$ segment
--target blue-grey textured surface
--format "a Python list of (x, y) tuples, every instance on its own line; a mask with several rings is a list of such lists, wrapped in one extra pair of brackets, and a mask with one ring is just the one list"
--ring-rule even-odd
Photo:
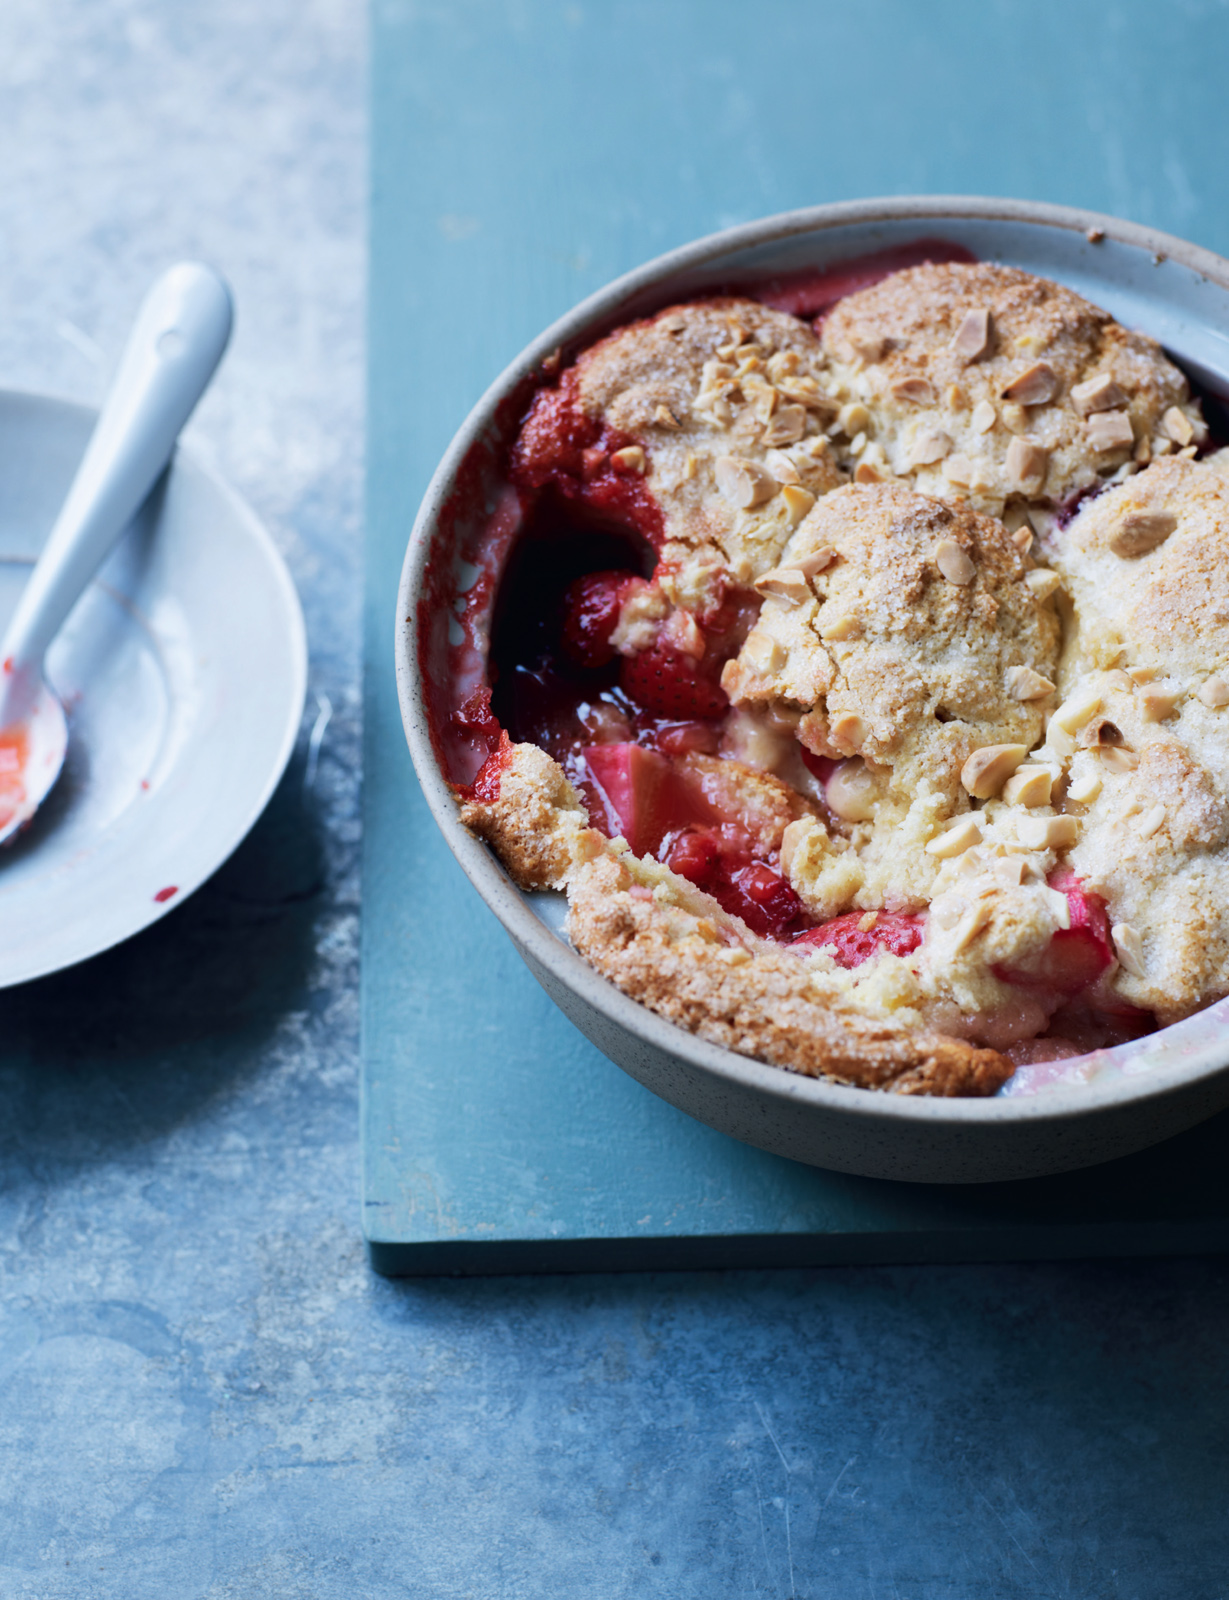
[[(1229, 1592), (1229, 1274), (1219, 1261), (388, 1284), (369, 1274), (358, 1229), (356, 886), (364, 16), (351, 0), (14, 0), (0, 9), (0, 379), (97, 397), (147, 277), (189, 249), (216, 261), (235, 281), (241, 316), (235, 347), (194, 432), (269, 520), (301, 584), (314, 650), (309, 719), (333, 706), (312, 784), (302, 752), (266, 821), (210, 886), (146, 937), (82, 970), (0, 998), (0, 1595), (94, 1600), (611, 1596), (981, 1600), (988, 1595), (1214, 1600)], [(806, 201), (910, 188), (992, 189), (1102, 205), (1225, 248), (1229, 235), (1218, 65), (1229, 37), (1223, 6), (887, 6), (565, 5), (459, 1), (381, 9), (375, 63), (386, 90), (413, 97), (432, 133), (406, 154), (436, 219), (434, 266), (404, 297), (456, 316), (456, 364), (423, 375), (437, 397), (412, 448), (423, 471), (480, 385), (546, 318), (616, 270), (719, 222)], [(595, 63), (605, 85), (591, 142), (541, 142), (583, 114)]]

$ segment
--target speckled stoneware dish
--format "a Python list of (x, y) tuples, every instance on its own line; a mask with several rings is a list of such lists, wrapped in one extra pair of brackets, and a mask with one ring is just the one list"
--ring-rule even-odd
[(450, 848), (539, 981), (572, 1021), (605, 1053), (646, 1087), (707, 1124), (750, 1143), (809, 1164), (877, 1177), (928, 1182), (970, 1182), (1022, 1178), (1073, 1169), (1131, 1152), (1182, 1130), (1229, 1104), (1229, 1001), (1139, 1041), (1061, 1064), (1061, 1077), (1022, 1073), (996, 1098), (957, 1100), (883, 1094), (806, 1078), (717, 1047), (664, 1021), (601, 978), (569, 947), (562, 934), (563, 897), (520, 893), (493, 854), (463, 828), (430, 738), (419, 657), (418, 602), (426, 572), (452, 571), (458, 595), (475, 575), (459, 558), (499, 481), (501, 456), (522, 411), (510, 401), (550, 353), (560, 347), (566, 357), (619, 324), (703, 291), (832, 269), (842, 262), (932, 239), (962, 246), (977, 256), (1059, 280), (1162, 343), (1197, 382), (1216, 393), (1229, 393), (1229, 262), (1187, 243), (1113, 218), (1057, 207), (975, 198), (930, 197), (864, 201), (795, 212), (723, 232), (671, 253), (614, 282), (545, 331), (495, 382), (464, 423), (430, 483), (409, 543), (398, 600), (396, 667), (405, 732), (426, 798)]

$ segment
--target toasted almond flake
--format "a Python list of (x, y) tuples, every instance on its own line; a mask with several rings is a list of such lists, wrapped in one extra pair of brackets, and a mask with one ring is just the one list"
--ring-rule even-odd
[(1195, 445), (1191, 445), (1178, 451), (1177, 455), (1179, 459), (1194, 459), (1197, 453), (1197, 449)]
[(1027, 755), (1027, 746), (1022, 744), (997, 744), (983, 747), (972, 752), (961, 768), (961, 784), (973, 798), (986, 799), (996, 796)]
[(1072, 387), (1071, 398), (1074, 408), (1082, 418), (1100, 411), (1125, 407), (1128, 399), (1111, 374), (1103, 373)]
[(857, 467), (854, 474), (854, 481), (863, 484), (872, 484), (886, 482), (886, 476), (877, 466), (868, 461), (862, 461)]
[(801, 405), (824, 416), (834, 416), (838, 409), (837, 403), (824, 392), (814, 378), (804, 377), (787, 377), (775, 380), (780, 394), (787, 400)]
[(935, 562), (940, 572), (946, 581), (956, 586), (966, 586), (974, 580), (977, 570), (974, 563), (958, 543), (950, 539), (942, 539), (936, 546), (933, 553)]
[(1052, 681), (1027, 666), (1016, 666), (1009, 669), (1006, 675), (1006, 684), (1008, 692), (1012, 697), (1022, 702), (1037, 700), (1055, 692), (1056, 686)]
[(768, 676), (776, 672), (784, 663), (787, 658), (785, 651), (779, 642), (767, 633), (759, 629), (753, 629), (746, 638), (739, 659), (749, 665), (762, 676)]
[(976, 815), (965, 815), (948, 824), (945, 830), (927, 843), (925, 847), (926, 852), (942, 859), (951, 859), (961, 855), (982, 840), (981, 827)]
[(1161, 804), (1156, 804), (1147, 811), (1136, 825), (1136, 831), (1141, 838), (1148, 838), (1153, 836), (1164, 824), (1166, 817), (1166, 807)]
[(949, 481), (963, 487), (969, 487), (973, 474), (973, 467), (968, 457), (962, 454), (954, 454), (947, 457), (943, 468), (944, 474)]
[(1140, 762), (1137, 752), (1121, 747), (1105, 746), (1097, 748), (1099, 757), (1106, 770), (1117, 773), (1124, 773), (1135, 770)]
[(1051, 817), (1025, 817), (1020, 819), (1017, 825), (1017, 836), (1021, 845), (1030, 851), (1068, 848), (1075, 843), (1078, 836), (1078, 821), (1076, 817), (1065, 814)]
[(985, 355), (989, 347), (991, 334), (991, 315), (987, 308), (975, 308), (966, 312), (951, 342), (952, 351), (969, 362), (975, 362)]
[(936, 398), (933, 386), (927, 378), (914, 376), (903, 379), (891, 384), (891, 393), (895, 399), (905, 402), (923, 404), (933, 404)]
[(1131, 683), (1137, 686), (1141, 686), (1153, 682), (1157, 675), (1155, 668), (1143, 666), (1138, 666), (1127, 669), (1127, 675)]
[(1144, 720), (1150, 722), (1162, 722), (1171, 715), (1181, 698), (1181, 691), (1171, 684), (1162, 682), (1143, 686), (1139, 694)]
[(1047, 362), (1041, 361), (1033, 364), (1015, 377), (1002, 390), (1002, 398), (1027, 406), (1046, 404), (1053, 399), (1059, 388), (1059, 380), (1053, 368)]
[(842, 429), (848, 438), (853, 439), (868, 428), (871, 420), (867, 407), (859, 402), (852, 402), (842, 407), (838, 415), (838, 420)]
[(1214, 675), (1205, 680), (1197, 692), (1199, 700), (1210, 709), (1219, 709), (1229, 704), (1229, 680), (1218, 675)]
[(940, 428), (933, 426), (924, 426), (918, 432), (913, 442), (910, 459), (913, 467), (933, 464), (941, 460), (950, 453), (953, 442), (950, 436)]
[(1050, 805), (1053, 776), (1048, 767), (1032, 764), (1027, 764), (1020, 767), (1007, 781), (1002, 790), (1002, 797), (1006, 803), (1031, 808)]
[(971, 415), (971, 425), (974, 431), (981, 434), (989, 432), (995, 425), (997, 421), (997, 413), (993, 404), (983, 398), (974, 408)]
[(690, 481), (696, 477), (698, 470), (698, 462), (696, 457), (693, 452), (688, 452), (686, 456), (684, 468), (682, 477), (684, 481)]
[(855, 758), (839, 763), (825, 784), (825, 801), (838, 817), (853, 822), (872, 820), (879, 797), (879, 787), (874, 775), (861, 759)]
[(997, 858), (991, 863), (990, 872), (1001, 888), (1019, 887), (1023, 882), (1029, 865), (1021, 856), (1006, 856)]
[(1090, 804), (1097, 799), (1102, 789), (1102, 779), (1093, 772), (1072, 780), (1067, 792), (1068, 799), (1079, 804)]
[(763, 434), (763, 440), (767, 445), (776, 446), (793, 443), (802, 438), (806, 423), (806, 411), (803, 406), (795, 404), (779, 406), (768, 422)]
[(980, 899), (963, 915), (958, 924), (952, 942), (953, 950), (958, 953), (964, 950), (986, 926), (991, 919), (992, 907), (985, 899)]
[(831, 724), (829, 737), (832, 745), (837, 749), (854, 755), (859, 751), (867, 736), (869, 730), (864, 718), (852, 713), (846, 713), (837, 717)]
[(1037, 569), (1025, 575), (1024, 582), (1039, 602), (1043, 602), (1051, 597), (1060, 589), (1062, 581), (1059, 574), (1049, 569)]
[(868, 441), (866, 433), (863, 431), (856, 434), (850, 442), (850, 450), (852, 454), (857, 455), (866, 449)]
[(676, 429), (681, 425), (670, 410), (664, 404), (660, 404), (655, 408), (654, 419), (657, 425), (672, 430)]
[(1085, 690), (1076, 693), (1061, 704), (1051, 716), (1051, 723), (1072, 736), (1087, 723), (1101, 709), (1102, 697), (1097, 691)]
[(800, 364), (800, 357), (795, 351), (780, 351), (771, 356), (767, 364), (768, 375), (774, 383), (795, 372)]
[(1164, 413), (1161, 424), (1164, 432), (1174, 443), (1182, 447), (1190, 446), (1195, 436), (1195, 430), (1189, 419), (1177, 406), (1172, 406)]
[(739, 966), (749, 963), (752, 958), (750, 953), (744, 948), (736, 946), (721, 949), (715, 953), (715, 958), (727, 966)]
[(1078, 743), (1083, 748), (1100, 748), (1110, 746), (1122, 746), (1125, 742), (1121, 729), (1107, 717), (1098, 715), (1089, 720), (1079, 732)]
[(1091, 227), (1086, 230), (1085, 236), (1089, 243), (1099, 243), (1103, 241), (1105, 237), (1105, 231), (1097, 227)]
[(720, 457), (715, 464), (715, 474), (719, 491), (728, 502), (739, 509), (749, 509), (771, 498), (779, 486), (770, 473), (757, 462), (735, 457)]
[(791, 522), (796, 526), (815, 504), (815, 496), (803, 487), (796, 485), (785, 485), (781, 491), (782, 500), (786, 506)]
[(1150, 441), (1146, 435), (1142, 435), (1136, 442), (1133, 453), (1133, 461), (1140, 466), (1146, 466), (1151, 462), (1152, 452)]
[(832, 546), (822, 545), (805, 554), (791, 556), (787, 565), (800, 571), (809, 580), (825, 569), (837, 558), (838, 553)]
[(643, 475), (647, 468), (645, 452), (640, 446), (629, 446), (613, 452), (610, 461), (618, 473)]
[(1136, 681), (1126, 672), (1118, 668), (1114, 668), (1107, 672), (1104, 681), (1104, 687), (1108, 689), (1120, 690), (1130, 693), (1137, 686)]
[(805, 573), (797, 567), (783, 566), (763, 574), (753, 585), (754, 589), (762, 595), (785, 599), (798, 604), (812, 595)]
[(1026, 554), (1031, 550), (1034, 538), (1034, 533), (1032, 528), (1025, 523), (1011, 533), (1011, 542), (1021, 554)]
[(1125, 923), (1115, 923), (1111, 928), (1111, 935), (1118, 958), (1122, 966), (1130, 975), (1140, 978), (1145, 976), (1144, 954), (1141, 936), (1132, 925)]
[(1039, 490), (1044, 481), (1048, 465), (1049, 452), (1041, 446), (1019, 437), (1014, 437), (1008, 448), (1006, 459), (1006, 470), (1009, 478), (1014, 487), (1026, 492)]
[(1025, 408), (1016, 402), (1003, 402), (1000, 413), (1000, 418), (1005, 428), (1014, 435), (1025, 435), (1030, 425), (1029, 415)]
[(1174, 447), (1173, 442), (1167, 438), (1153, 437), (1151, 441), (1151, 452), (1154, 457), (1161, 457), (1173, 453)]
[(1110, 548), (1121, 557), (1133, 559), (1148, 553), (1164, 542), (1178, 527), (1177, 517), (1172, 513), (1134, 510), (1126, 513), (1118, 522), (1109, 540)]
[(1085, 424), (1086, 435), (1092, 449), (1101, 452), (1133, 447), (1134, 436), (1129, 413), (1124, 410), (1108, 410), (1095, 413), (1089, 417)]
[(800, 483), (800, 475), (796, 465), (789, 456), (782, 451), (774, 449), (768, 452), (765, 457), (765, 465), (780, 485), (796, 485)]
[(821, 639), (841, 642), (860, 636), (862, 629), (860, 619), (854, 614), (840, 614), (822, 624), (819, 631)]

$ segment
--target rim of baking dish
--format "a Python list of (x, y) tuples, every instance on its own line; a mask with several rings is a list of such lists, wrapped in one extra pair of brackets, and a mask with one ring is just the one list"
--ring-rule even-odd
[(1229, 261), (1203, 248), (1154, 229), (1083, 209), (1007, 199), (939, 195), (868, 199), (795, 210), (717, 232), (655, 258), (590, 295), (533, 340), (485, 391), (455, 436), (427, 487), (410, 537), (399, 586), (394, 647), (398, 693), (407, 742), (429, 809), (463, 871), (507, 930), (534, 960), (616, 1026), (722, 1081), (784, 1101), (802, 1102), (854, 1118), (902, 1120), (913, 1124), (1034, 1125), (1094, 1116), (1111, 1108), (1147, 1100), (1229, 1070), (1229, 998), (1154, 1034), (1102, 1052), (1106, 1064), (1129, 1073), (1057, 1084), (1028, 1095), (980, 1098), (944, 1098), (876, 1092), (810, 1077), (733, 1052), (666, 1020), (624, 994), (544, 924), (490, 850), (461, 824), (453, 791), (438, 767), (425, 709), (418, 651), (417, 602), (435, 528), (464, 461), (492, 425), (500, 402), (531, 376), (549, 355), (606, 331), (630, 301), (663, 283), (743, 250), (800, 235), (879, 222), (939, 222), (950, 219), (1029, 224), (1102, 236), (1180, 264), (1229, 291)]

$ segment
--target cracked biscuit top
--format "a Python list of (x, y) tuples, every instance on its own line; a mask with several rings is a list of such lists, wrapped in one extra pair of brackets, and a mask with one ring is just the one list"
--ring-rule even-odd
[(1059, 503), (1132, 462), (1200, 442), (1205, 429), (1184, 377), (1150, 338), (1125, 328), (1068, 288), (1006, 266), (948, 263), (909, 268), (839, 302), (823, 326), (823, 343), (835, 380), (868, 409), (868, 435), (886, 469), (929, 494), (964, 495), (998, 515), (1011, 499)]

